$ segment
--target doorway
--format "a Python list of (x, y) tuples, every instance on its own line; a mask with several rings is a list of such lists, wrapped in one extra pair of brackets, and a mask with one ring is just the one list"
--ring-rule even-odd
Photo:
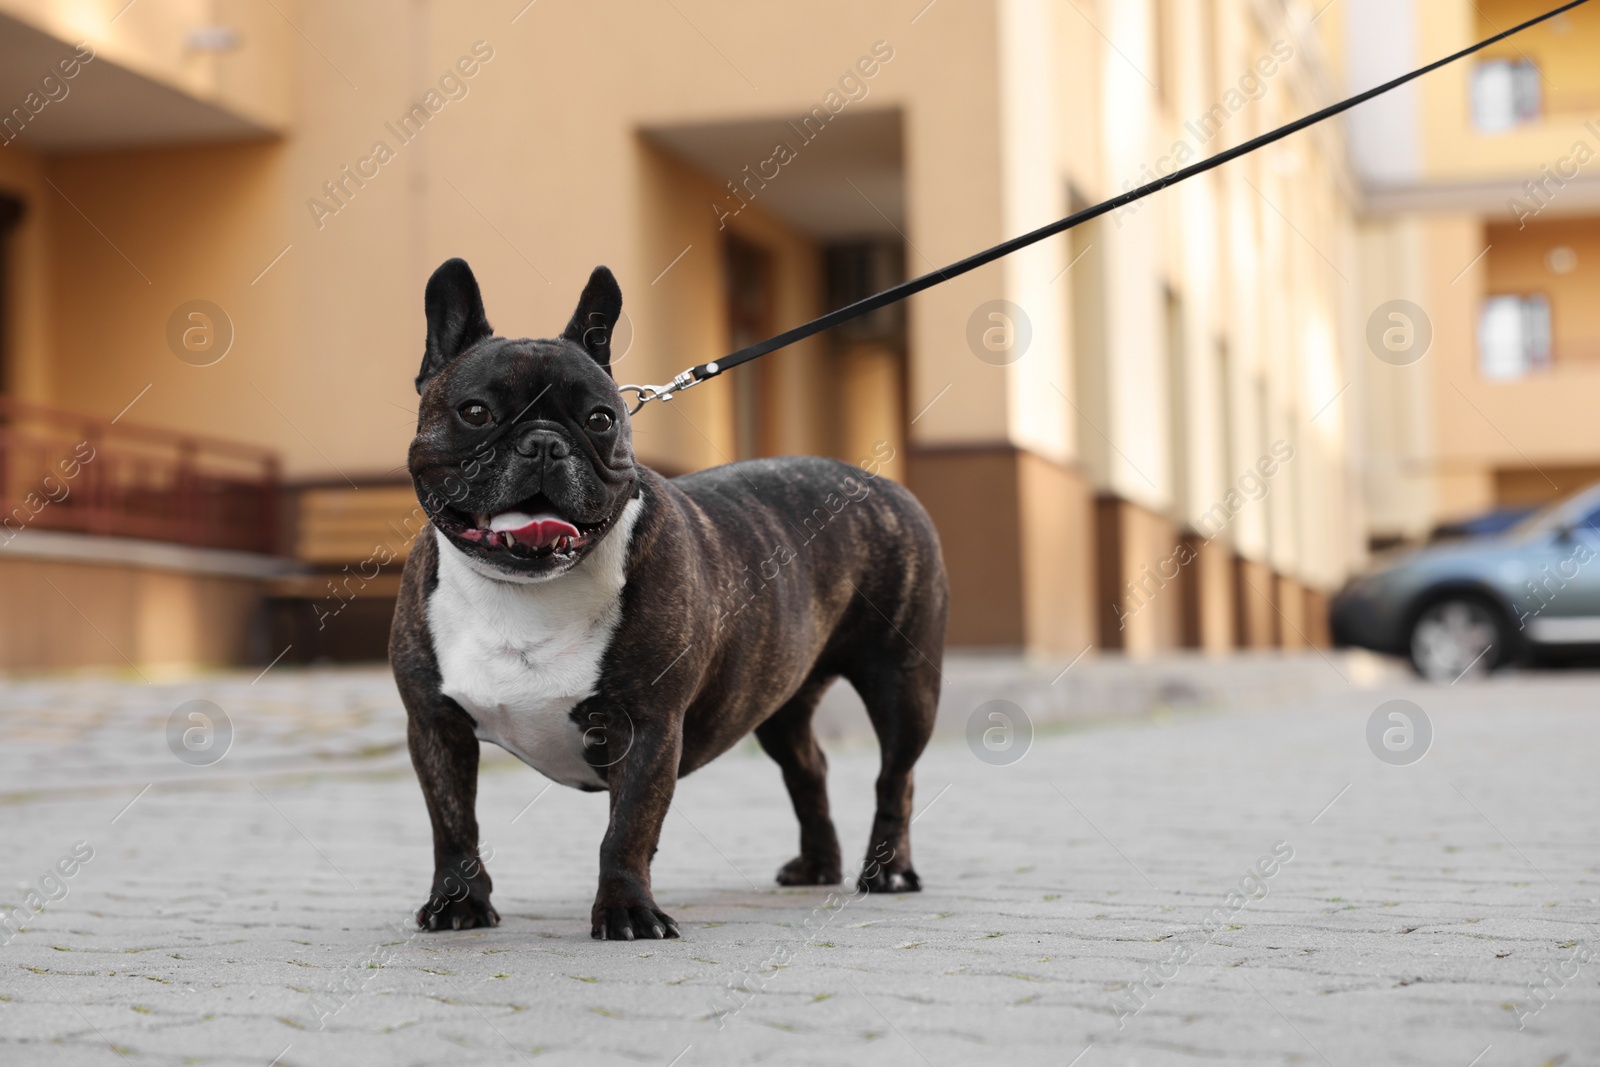
[(17, 198), (0, 194), (0, 397), (12, 393), (14, 368), (12, 364), (11, 342), (14, 326), (11, 315), (11, 296), (13, 288), (13, 235), (25, 214), (25, 204)]
[[(764, 339), (774, 332), (775, 279), (772, 253), (749, 241), (730, 234), (725, 239), (724, 259), (728, 338), (728, 351), (734, 351)], [(769, 384), (766, 366), (758, 361), (742, 366), (740, 373), (730, 376), (733, 389), (734, 459), (742, 460), (775, 454), (776, 447), (770, 421), (767, 417)]]
[[(904, 482), (907, 392), (905, 305), (895, 303), (841, 325), (831, 332), (833, 376), (837, 391), (829, 431), (835, 457), (861, 465), (872, 461), (874, 471)], [(846, 306), (904, 280), (904, 246), (896, 240), (858, 240), (834, 243), (826, 249), (825, 263), (827, 302), (830, 309)]]

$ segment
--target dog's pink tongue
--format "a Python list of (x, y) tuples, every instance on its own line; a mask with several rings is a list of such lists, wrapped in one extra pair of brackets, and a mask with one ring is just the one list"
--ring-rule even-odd
[(546, 547), (553, 544), (562, 537), (579, 537), (579, 531), (574, 525), (551, 514), (531, 515), (515, 511), (498, 514), (490, 521), (490, 529), (497, 532), (513, 534), (518, 544), (534, 547)]

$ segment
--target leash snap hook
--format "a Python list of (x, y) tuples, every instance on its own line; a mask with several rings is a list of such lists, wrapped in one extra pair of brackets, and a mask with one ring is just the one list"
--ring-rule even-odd
[(633, 393), (636, 399), (628, 410), (630, 416), (638, 413), (648, 401), (663, 398), (658, 387), (649, 385), (626, 384), (618, 386), (619, 392), (626, 393)]
[[(640, 385), (630, 384), (618, 386), (620, 392), (631, 392), (636, 395), (637, 401), (629, 411), (630, 416), (637, 413), (647, 403), (654, 400), (670, 401), (674, 394), (691, 388), (710, 376), (697, 377), (692, 369), (679, 373), (668, 383), (661, 385)], [(707, 369), (715, 373), (716, 363), (707, 364)]]

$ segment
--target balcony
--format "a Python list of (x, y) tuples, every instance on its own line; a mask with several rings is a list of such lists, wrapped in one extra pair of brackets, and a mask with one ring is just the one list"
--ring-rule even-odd
[(294, 32), (274, 5), (214, 5), (197, 0), (182, 0), (158, 5), (94, 0), (0, 0), (0, 142), (18, 144), (43, 154), (247, 140), (269, 137), (287, 127), (291, 111), (289, 38)]
[(253, 446), (126, 423), (0, 398), (0, 546), (29, 529), (165, 542), (184, 546), (271, 555), (278, 550), (279, 463), (273, 452)]
[[(1595, 109), (1600, 108), (1600, 66), (1593, 61), (1600, 38), (1600, 9), (1591, 4), (1532, 28), (1351, 114), (1352, 154), (1366, 190), (1367, 209), (1374, 214), (1414, 212), (1456, 212), (1509, 217), (1508, 200), (1529, 197), (1528, 183), (1559, 191), (1559, 212), (1594, 212), (1600, 205), (1600, 184), (1592, 160), (1600, 138)], [(1352, 88), (1363, 88), (1399, 71), (1435, 59), (1514, 26), (1554, 6), (1535, 0), (1445, 0), (1437, 4), (1370, 5), (1349, 24), (1353, 39), (1374, 41), (1374, 55), (1351, 58)]]

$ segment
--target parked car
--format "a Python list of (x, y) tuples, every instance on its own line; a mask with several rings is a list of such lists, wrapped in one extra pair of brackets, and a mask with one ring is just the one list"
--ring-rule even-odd
[(1449, 682), (1470, 671), (1491, 671), (1512, 662), (1537, 660), (1552, 652), (1600, 651), (1600, 486), (1596, 484), (1533, 514), (1503, 533), (1437, 543), (1389, 561), (1346, 584), (1329, 605), (1334, 643), (1405, 656), (1423, 677)]
[(1504, 534), (1540, 509), (1532, 506), (1511, 506), (1496, 508), (1475, 516), (1438, 525), (1430, 534), (1429, 542)]

